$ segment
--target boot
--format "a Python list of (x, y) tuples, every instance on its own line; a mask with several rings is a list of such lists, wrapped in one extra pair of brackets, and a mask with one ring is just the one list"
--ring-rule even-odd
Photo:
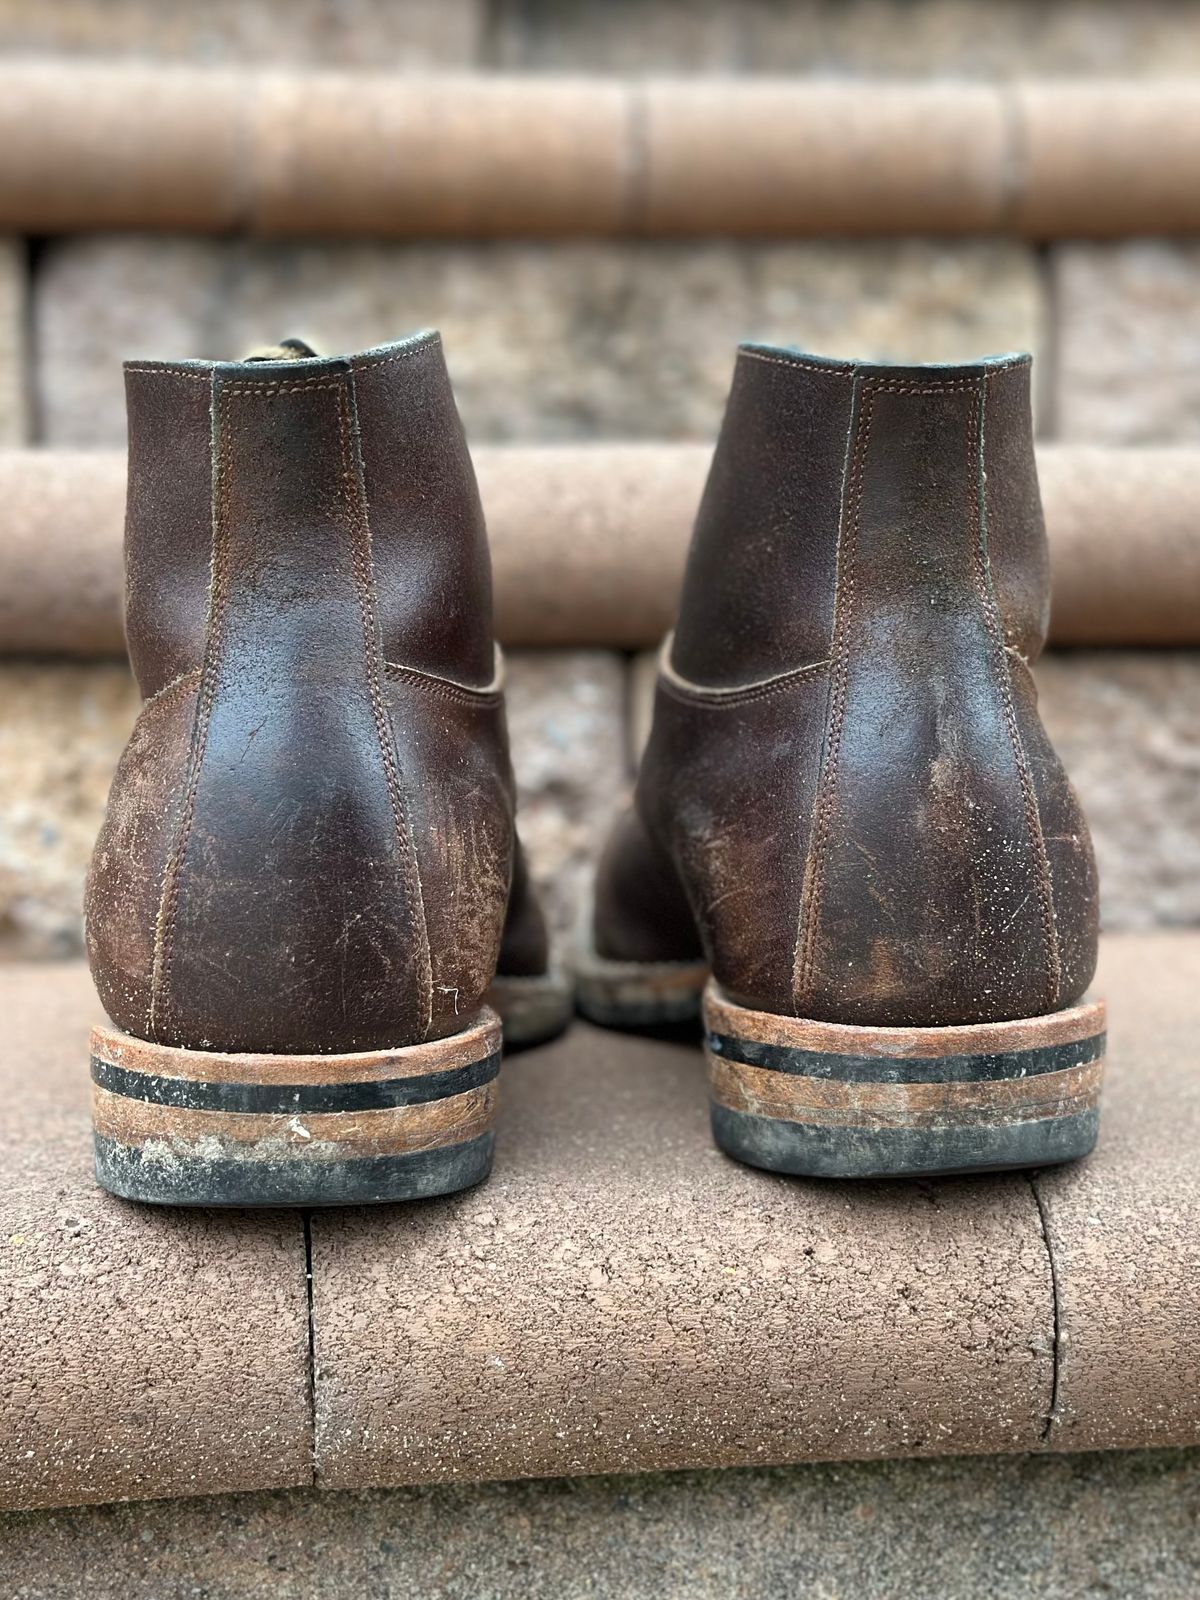
[(860, 1176), (1017, 1167), (1079, 1157), (1095, 1143), (1104, 1041), (1103, 1005), (1083, 1002), (1097, 955), (1097, 884), (1089, 835), (1071, 787), (1039, 721), (1031, 664), (1044, 645), (1049, 568), (1032, 446), (1029, 357), (1013, 355), (962, 366), (900, 367), (829, 361), (779, 349), (743, 346), (687, 564), (677, 628), (662, 653), (653, 718), (631, 814), (620, 821), (599, 868), (591, 948), (580, 967), (580, 1007), (597, 1021), (634, 1026), (686, 1017), (711, 970), (703, 1005), (716, 1143), (744, 1162), (790, 1174)]
[(318, 359), (298, 341), (249, 362), (126, 365), (130, 436), (126, 543), (128, 648), (145, 702), (115, 777), (86, 887), (87, 953), (110, 1026), (92, 1036), (97, 1175), (108, 1190), (138, 1200), (207, 1205), (321, 1205), (393, 1200), (450, 1192), (483, 1179), (490, 1170), (502, 1024), (485, 1001), (505, 938), (520, 992), (556, 990), (560, 1017), (567, 997), (546, 972), (546, 935), (525, 874), (514, 876), (514, 805), (499, 662), (491, 634), (490, 566), (478, 494), (436, 334), (344, 359)]

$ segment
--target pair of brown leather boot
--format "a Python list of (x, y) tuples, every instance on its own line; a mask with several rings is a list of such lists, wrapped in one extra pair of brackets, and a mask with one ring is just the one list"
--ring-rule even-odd
[[(517, 845), (483, 519), (437, 336), (424, 336), (346, 359), (318, 359), (299, 344), (246, 363), (130, 364), (127, 634), (145, 705), (117, 772), (87, 891), (88, 955), (112, 1027), (95, 1030), (92, 1047), (98, 1175), (117, 1194), (173, 1203), (322, 1205), (442, 1194), (481, 1180), (490, 1169), (501, 1038), (530, 1043), (563, 1027), (569, 1005)], [(1096, 959), (1096, 881), (1086, 826), (1038, 719), (1029, 665), (1044, 640), (1048, 570), (1031, 444), (1027, 357), (954, 368), (870, 367), (745, 346), (693, 542), (676, 633), (663, 651), (654, 724), (631, 815), (619, 824), (598, 873), (593, 936), (579, 973), (581, 1009), (600, 1022), (639, 1027), (694, 1017), (703, 1000), (717, 1142), (742, 1160), (783, 1172), (858, 1176), (1038, 1164), (1083, 1154), (1095, 1142), (1103, 1008), (1080, 1003)]]

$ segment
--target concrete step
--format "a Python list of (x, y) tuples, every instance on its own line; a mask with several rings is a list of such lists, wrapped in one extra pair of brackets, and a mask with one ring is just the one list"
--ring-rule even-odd
[[(699, 444), (591, 443), (478, 447), (473, 453), (488, 524), (495, 583), (497, 632), (505, 646), (643, 648), (657, 646), (674, 621), (687, 545), (711, 457), (711, 448)], [(1200, 507), (1200, 450), (1191, 447), (1117, 448), (1041, 445), (1038, 461), (1051, 553), (1054, 602), (1050, 640), (1057, 645), (1200, 645), (1200, 542), (1194, 535)], [(125, 456), (114, 451), (0, 451), (0, 504), (5, 508), (0, 553), (0, 655), (57, 654), (87, 657), (123, 655), (121, 546), (125, 495)]]
[(1200, 220), (1194, 165), (1200, 141), (1200, 100), (1193, 80), (968, 82), (474, 75), (252, 71), (142, 63), (75, 64), (33, 58), (0, 62), (0, 227), (35, 234), (129, 227), (287, 235), (432, 236), (962, 234), (990, 232), (1040, 238), (1193, 232)]
[[(808, 1460), (1200, 1443), (1200, 1046), (1200, 934), (1111, 937), (1097, 987), (1111, 1002), (1111, 1051), (1101, 1147), (1085, 1164), (1045, 1174), (865, 1185), (799, 1183), (741, 1169), (710, 1146), (698, 1049), (575, 1028), (562, 1042), (506, 1063), (497, 1170), (489, 1185), (452, 1199), (403, 1208), (292, 1215), (148, 1212), (105, 1197), (90, 1181), (86, 1031), (98, 1008), (80, 967), (0, 967), (3, 1198), (0, 1202), (0, 1505), (34, 1506), (306, 1483), (336, 1487)], [(305, 1226), (311, 1243), (313, 1358), (310, 1362)]]

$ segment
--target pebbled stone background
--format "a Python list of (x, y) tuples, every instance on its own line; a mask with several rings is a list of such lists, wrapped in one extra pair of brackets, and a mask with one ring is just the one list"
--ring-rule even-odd
[(122, 445), (126, 434), (120, 361), (135, 354), (236, 360), (257, 346), (296, 334), (326, 352), (368, 348), (428, 326), (440, 327), (468, 436), (473, 439), (713, 438), (723, 408), (737, 341), (748, 337), (801, 345), (824, 354), (942, 361), (1043, 344), (1045, 300), (1032, 250), (1007, 241), (897, 240), (862, 243), (679, 244), (648, 241), (466, 244), (308, 243), (302, 245), (135, 234), (71, 238), (46, 244), (33, 288), (39, 439), (63, 447)]
[(1132, 240), (1106, 244), (1066, 243), (1053, 252), (1051, 269), (1057, 343), (1056, 418), (1061, 437), (1093, 443), (1132, 444), (1195, 441), (1200, 435), (1200, 247), (1192, 241)]
[(76, 956), (82, 951), (82, 899), (84, 874), (104, 808), (113, 771), (131, 729), (140, 703), (128, 668), (119, 663), (0, 662), (0, 957), (46, 958)]
[(1180, 74), (1200, 71), (1200, 38), (1190, 0), (1054, 0), (904, 0), (652, 0), (430, 0), (290, 0), (282, 27), (278, 0), (209, 0), (202, 6), (156, 0), (4, 0), (0, 7), (0, 53), (53, 52), (79, 58), (130, 57), (231, 65), (271, 63), (386, 70), (487, 67), (508, 71), (680, 72), (1004, 78), (1029, 73), (1070, 76)]

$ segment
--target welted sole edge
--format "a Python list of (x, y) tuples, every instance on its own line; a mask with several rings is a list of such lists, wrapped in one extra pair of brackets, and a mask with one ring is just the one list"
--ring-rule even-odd
[(486, 1007), (468, 1028), (446, 1039), (393, 1049), (338, 1055), (238, 1054), (170, 1048), (105, 1027), (94, 1029), (90, 1046), (97, 1182), (120, 1197), (149, 1203), (197, 1206), (329, 1206), (400, 1201), (453, 1192), (480, 1182), (491, 1168), (501, 1043), (500, 1020)]
[(711, 982), (705, 996), (705, 1048), (709, 1066), (713, 1136), (721, 1150), (748, 1164), (789, 1175), (821, 1177), (889, 1177), (1036, 1167), (1078, 1159), (1096, 1145), (1105, 1048), (1104, 1003), (1090, 1002), (1046, 1016), (1008, 1022), (921, 1029), (856, 1027), (747, 1010), (732, 1003)]

